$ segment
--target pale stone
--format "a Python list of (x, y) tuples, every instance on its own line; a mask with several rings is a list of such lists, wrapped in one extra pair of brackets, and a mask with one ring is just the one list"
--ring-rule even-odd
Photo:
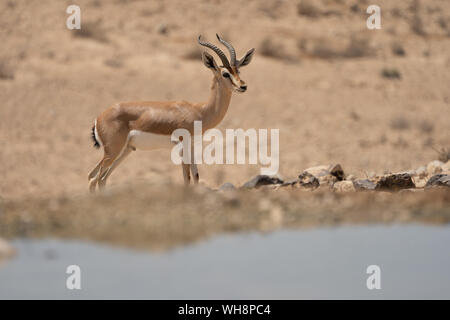
[(450, 171), (450, 160), (448, 161), (440, 167), (443, 169), (441, 170), (446, 171)]
[(322, 166), (311, 167), (304, 170), (304, 172), (307, 172), (317, 178), (330, 174), (329, 170), (329, 166), (325, 165), (320, 165)]
[(228, 191), (235, 191), (236, 189), (236, 188), (232, 183), (228, 182), (224, 183), (219, 189), (219, 191), (227, 192)]
[(356, 191), (356, 190), (352, 181), (338, 181), (340, 182), (336, 182), (333, 186), (333, 191), (338, 192), (352, 192)]
[(307, 173), (317, 178), (321, 185), (327, 185), (332, 186), (335, 182), (339, 181), (344, 180), (345, 176), (344, 170), (342, 168), (340, 164), (332, 164), (330, 165), (322, 165), (308, 168), (303, 171), (303, 174)]
[(354, 180), (353, 183), (355, 190), (360, 191), (368, 191), (375, 190), (376, 185), (373, 181), (366, 179), (362, 179), (358, 180)]
[(421, 176), (417, 176), (413, 178), (414, 183), (417, 189), (418, 188), (424, 188), (427, 182), (427, 179), (423, 178), (419, 177)]
[(427, 168), (424, 166), (422, 166), (418, 168), (415, 171), (415, 175), (420, 177), (422, 178), (427, 176)]
[(429, 175), (433, 175), (439, 173), (443, 171), (442, 167), (444, 164), (443, 162), (438, 160), (435, 160), (428, 163), (427, 167), (427, 171)]
[(339, 180), (343, 180), (344, 178), (344, 170), (343, 170), (341, 165), (339, 164), (332, 164), (330, 165), (322, 165), (308, 168), (304, 170), (305, 173), (305, 171), (311, 174), (320, 180), (321, 177), (330, 175), (336, 177), (338, 181)]

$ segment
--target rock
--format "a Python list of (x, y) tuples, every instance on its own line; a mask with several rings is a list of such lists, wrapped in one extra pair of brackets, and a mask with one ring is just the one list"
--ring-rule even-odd
[(427, 182), (426, 178), (422, 178), (419, 176), (417, 176), (413, 178), (413, 181), (417, 189), (418, 188), (424, 188)]
[(330, 172), (332, 176), (336, 177), (338, 181), (340, 181), (344, 180), (345, 176), (344, 172), (340, 164), (338, 164), (330, 166)]
[(333, 191), (338, 192), (352, 192), (356, 191), (356, 190), (352, 181), (337, 181), (333, 186)]
[(309, 168), (304, 170), (304, 172), (307, 172), (311, 174), (320, 180), (322, 177), (329, 175), (336, 177), (336, 179), (340, 181), (344, 179), (344, 172), (340, 164), (334, 164), (330, 165), (323, 165)]
[(168, 33), (168, 28), (167, 24), (163, 23), (160, 23), (156, 28), (156, 32), (160, 34), (165, 35)]
[(426, 177), (428, 175), (427, 168), (424, 166), (420, 167), (415, 170), (415, 175), (416, 175), (422, 178)]
[(425, 186), (425, 188), (440, 187), (450, 187), (450, 175), (446, 174), (436, 174), (429, 179)]
[(298, 179), (292, 179), (294, 180), (290, 180), (283, 182), (284, 183), (280, 186), (284, 187), (288, 186), (292, 186), (296, 185), (299, 181)]
[(311, 167), (304, 170), (302, 174), (306, 172), (316, 177), (317, 178), (321, 178), (319, 177), (325, 176), (330, 174), (329, 169), (328, 171), (329, 166), (324, 165), (320, 165), (322, 166)]
[(263, 185), (278, 184), (283, 184), (283, 180), (277, 177), (273, 177), (265, 175), (259, 175), (246, 182), (242, 187), (242, 188), (247, 189), (258, 188)]
[(393, 191), (397, 191), (403, 189), (415, 188), (416, 187), (414, 183), (410, 174), (406, 173), (398, 173), (396, 174), (392, 174), (381, 177), (376, 184), (375, 190)]
[(14, 248), (10, 245), (7, 241), (0, 238), (0, 262), (3, 260), (5, 260), (13, 256), (14, 256), (15, 252)]
[(449, 160), (443, 165), (442, 166), (442, 170), (447, 172), (450, 171), (450, 160)]
[(355, 176), (351, 174), (347, 176), (346, 176), (345, 180), (349, 181), (353, 181), (357, 179), (356, 176)]
[[(415, 177), (417, 174), (416, 175), (416, 170), (410, 170), (403, 172), (405, 173), (411, 176), (411, 177)], [(393, 174), (390, 172), (385, 172), (385, 175), (389, 174)]]
[(333, 164), (331, 165), (323, 165), (309, 168), (304, 170), (304, 174), (306, 172), (312, 175), (318, 179), (321, 185), (325, 184), (332, 185), (337, 181), (341, 181), (344, 180), (345, 175), (343, 170), (340, 164)]
[(327, 176), (323, 176), (318, 179), (320, 184), (320, 186), (327, 186), (331, 187), (335, 184), (334, 183), (338, 182), (338, 180), (335, 176), (331, 175), (325, 175)]
[(220, 186), (218, 190), (221, 191), (232, 191), (236, 190), (236, 187), (232, 184), (233, 183), (228, 182), (224, 183), (221, 187)]
[(438, 181), (439, 184), (443, 186), (450, 187), (450, 175), (446, 174), (445, 176), (440, 178)]
[(427, 171), (429, 175), (433, 175), (439, 173), (443, 171), (442, 167), (444, 164), (443, 162), (438, 160), (435, 160), (428, 163), (427, 167)]
[(373, 182), (367, 179), (359, 179), (361, 180), (357, 180), (353, 181), (353, 184), (356, 191), (366, 191), (375, 190), (376, 184)]
[(310, 173), (306, 171), (301, 174), (300, 174), (298, 178), (299, 180), (299, 185), (306, 188), (310, 188), (315, 189), (319, 187), (320, 185), (319, 181), (315, 176)]

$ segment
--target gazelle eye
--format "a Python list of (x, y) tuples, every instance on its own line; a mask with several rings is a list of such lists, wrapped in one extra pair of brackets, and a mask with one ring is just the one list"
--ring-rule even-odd
[(224, 72), (223, 75), (224, 78), (229, 78), (230, 76), (230, 74), (226, 72)]

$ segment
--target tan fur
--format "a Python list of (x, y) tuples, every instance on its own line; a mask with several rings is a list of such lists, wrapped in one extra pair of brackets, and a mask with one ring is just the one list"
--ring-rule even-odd
[[(93, 193), (97, 186), (104, 188), (108, 177), (119, 164), (135, 148), (128, 142), (130, 130), (135, 130), (150, 133), (170, 136), (174, 130), (181, 128), (187, 129), (193, 135), (194, 121), (202, 121), (202, 131), (215, 127), (224, 118), (231, 100), (232, 91), (241, 89), (245, 84), (240, 78), (236, 66), (229, 70), (231, 77), (226, 79), (221, 74), (227, 69), (218, 67), (213, 58), (209, 54), (203, 53), (203, 61), (208, 60), (209, 64), (204, 64), (213, 71), (214, 75), (211, 87), (209, 101), (202, 103), (193, 103), (185, 101), (122, 102), (108, 108), (97, 117), (95, 128), (104, 150), (104, 157), (89, 174), (89, 188)], [(189, 166), (182, 164), (185, 184), (189, 184), (190, 179)], [(199, 182), (197, 167), (194, 163), (190, 168), (194, 177), (194, 183)]]
[[(228, 108), (231, 98), (232, 91), (228, 88), (219, 85), (218, 80), (214, 77), (209, 100), (205, 103), (192, 103), (185, 101), (181, 101), (127, 102), (119, 103), (108, 108), (97, 117), (96, 128), (100, 139), (104, 149), (104, 156), (97, 167), (89, 175), (90, 183), (90, 190), (95, 192), (95, 185), (101, 181), (102, 174), (104, 182), (99, 185), (100, 187), (106, 183), (106, 178), (111, 174), (105, 169), (112, 166), (116, 158), (118, 158), (126, 146), (128, 134), (132, 130), (138, 130), (151, 133), (167, 135), (171, 135), (173, 131), (179, 128), (183, 128), (189, 130), (192, 135), (194, 121), (202, 121), (203, 130), (215, 127), (224, 117)], [(185, 174), (185, 180), (190, 179), (189, 174)], [(105, 168), (102, 172), (98, 167)], [(197, 182), (199, 177), (194, 177)]]

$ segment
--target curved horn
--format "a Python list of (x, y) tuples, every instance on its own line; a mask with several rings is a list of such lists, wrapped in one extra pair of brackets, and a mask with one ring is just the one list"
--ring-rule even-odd
[(218, 55), (222, 62), (224, 66), (225, 67), (231, 70), (231, 67), (229, 62), (225, 54), (216, 46), (210, 43), (202, 41), (201, 39), (201, 35), (199, 35), (198, 39), (198, 43), (201, 45), (211, 49)]
[(230, 54), (230, 63), (232, 66), (236, 66), (236, 53), (234, 48), (232, 45), (221, 38), (220, 37), (217, 33), (216, 35), (218, 39), (228, 50)]

